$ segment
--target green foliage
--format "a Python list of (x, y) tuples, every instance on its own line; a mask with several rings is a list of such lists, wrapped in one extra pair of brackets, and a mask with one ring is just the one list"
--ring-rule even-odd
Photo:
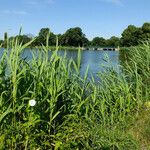
[(83, 46), (87, 44), (88, 42), (88, 40), (83, 33), (81, 28), (77, 27), (73, 28), (68, 29), (62, 36), (61, 41), (62, 46), (63, 45), (72, 46), (78, 46), (76, 47), (80, 46)]
[(47, 40), (46, 42), (47, 39), (47, 35), (48, 37), (48, 46), (53, 45), (54, 46), (56, 42), (56, 35), (55, 35), (51, 32), (49, 28), (42, 28), (39, 33), (39, 34), (36, 38), (34, 42), (31, 44), (34, 46), (39, 46), (43, 45), (46, 46), (47, 44)]
[[(33, 59), (29, 61), (21, 58), (21, 54), (25, 48), (31, 44), (35, 39), (29, 42), (25, 45), (19, 42), (19, 36), (14, 40), (10, 48), (6, 49), (0, 61), (1, 65), (0, 66), (0, 149), (26, 149), (56, 149), (96, 149), (115, 149), (119, 150), (126, 149), (138, 149), (138, 144), (132, 135), (128, 133), (128, 128), (136, 114), (137, 114), (143, 103), (150, 98), (149, 87), (148, 81), (149, 81), (150, 66), (149, 65), (150, 59), (149, 42), (143, 45), (130, 50), (131, 54), (126, 62), (126, 68), (123, 68), (121, 75), (112, 69), (107, 68), (105, 72), (99, 74), (99, 80), (97, 81), (87, 79), (88, 68), (83, 79), (80, 76), (80, 67), (81, 59), (80, 48), (78, 54), (78, 58), (76, 62), (71, 59), (69, 60), (64, 56), (57, 55), (58, 38), (56, 45), (56, 49), (52, 54), (50, 58), (48, 54), (48, 44), (49, 36), (47, 36), (46, 42), (46, 46), (42, 45), (42, 51), (38, 50), (37, 54), (33, 54)], [(36, 102), (36, 106), (30, 106), (29, 101), (33, 98)]]
[[(136, 47), (127, 48), (121, 51), (121, 58), (123, 54), (123, 61), (122, 65), (123, 65), (126, 71), (124, 72), (128, 74), (130, 73), (130, 77), (128, 77), (128, 82), (130, 82), (132, 83), (133, 87), (133, 92), (136, 96), (137, 99), (142, 99), (145, 101), (147, 101), (149, 99), (150, 93), (150, 79), (149, 81), (150, 73), (150, 45), (148, 40), (147, 42), (143, 44)], [(134, 80), (134, 83), (131, 82), (133, 82)]]
[(130, 25), (127, 27), (128, 28), (123, 31), (121, 41), (123, 46), (133, 46), (138, 44), (139, 39), (138, 34), (137, 34), (139, 29), (133, 25)]
[(150, 39), (150, 23), (144, 23), (142, 27), (142, 29), (143, 33), (141, 37), (143, 41), (145, 41), (149, 39)]
[(97, 37), (93, 38), (93, 41), (92, 39), (91, 44), (92, 46), (107, 47), (116, 47), (120, 45), (120, 39), (117, 37), (114, 36), (109, 39), (107, 39), (107, 40), (102, 37)]
[(122, 46), (133, 46), (137, 45), (143, 41), (145, 41), (149, 39), (150, 37), (150, 23), (144, 23), (142, 27), (138, 27), (140, 28), (133, 26), (135, 25), (130, 25), (123, 31), (121, 41)]
[(143, 32), (146, 33), (150, 33), (150, 23), (144, 23), (142, 27)]
[[(58, 36), (58, 42), (59, 40), (58, 46), (63, 47), (61, 46), (67, 47), (65, 46), (72, 47), (70, 46), (76, 47), (80, 46), (81, 47), (86, 47), (90, 46), (99, 47), (116, 47), (121, 46), (126, 47), (135, 46), (142, 43), (142, 42), (147, 41), (150, 37), (150, 23), (148, 22), (145, 23), (141, 26), (143, 27), (137, 27), (133, 25), (129, 25), (123, 32), (121, 38), (113, 36), (108, 39), (106, 39), (102, 37), (95, 37), (90, 41), (88, 40), (80, 27), (76, 27), (68, 29), (64, 34), (58, 34), (58, 35), (51, 32), (49, 28), (42, 28), (39, 32), (39, 33), (36, 37), (36, 38), (32, 44), (30, 44), (30, 47), (35, 47), (45, 45), (43, 46), (55, 46), (56, 44), (57, 38)], [(28, 35), (21, 35), (21, 31), (19, 35), (20, 36), (11, 37), (10, 36), (9, 41), (12, 41), (16, 39), (16, 38), (20, 39), (18, 41), (23, 44), (28, 43), (31, 39), (32, 41), (32, 36)], [(4, 36), (4, 41), (0, 41), (0, 45), (1, 43), (3, 47), (6, 47), (8, 43), (10, 44), (11, 42), (8, 42), (7, 43), (8, 37), (7, 33), (5, 33)], [(48, 40), (47, 42), (46, 40), (48, 35)], [(48, 43), (48, 45), (47, 44), (48, 41)]]
[(102, 46), (102, 47), (106, 46), (106, 40), (104, 38), (100, 37), (96, 37), (92, 39), (94, 40), (91, 41), (91, 45), (94, 46)]
[(120, 45), (120, 38), (113, 36), (111, 38), (107, 40), (106, 45), (112, 47), (110, 46), (115, 47), (121, 46)]

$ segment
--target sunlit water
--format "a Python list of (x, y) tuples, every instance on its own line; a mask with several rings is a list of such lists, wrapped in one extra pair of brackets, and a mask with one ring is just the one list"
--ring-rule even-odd
[[(117, 71), (119, 71), (119, 52), (117, 51), (103, 51), (83, 50), (85, 51), (81, 51), (81, 65), (80, 70), (81, 76), (85, 76), (84, 75), (87, 69), (87, 67), (89, 68), (88, 73), (88, 77), (91, 77), (92, 75), (96, 78), (98, 74), (98, 73), (103, 71), (107, 68), (113, 68)], [(59, 49), (58, 54), (62, 56), (66, 53), (66, 56), (68, 59), (71, 58), (75, 61), (77, 61), (78, 51), (76, 50), (69, 50), (63, 51), (65, 50), (60, 50)], [(25, 60), (31, 60), (32, 58), (32, 52), (34, 52), (37, 54), (37, 58), (38, 56), (37, 50), (35, 50), (25, 49), (22, 54), (22, 57), (25, 58), (27, 59)], [(3, 50), (4, 49), (0, 49), (0, 56), (2, 56)], [(49, 52), (49, 55), (51, 55), (51, 52)]]

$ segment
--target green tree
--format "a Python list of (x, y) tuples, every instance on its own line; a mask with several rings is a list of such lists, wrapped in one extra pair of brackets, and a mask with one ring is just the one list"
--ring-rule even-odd
[(82, 29), (78, 27), (74, 27), (76, 28), (71, 28), (66, 31), (65, 34), (62, 35), (61, 39), (61, 43), (62, 45), (71, 46), (83, 46), (87, 44), (88, 42), (88, 40), (85, 36), (85, 34), (83, 34)]
[(9, 46), (13, 46), (11, 45), (16, 43), (14, 42), (12, 41), (18, 40), (16, 41), (20, 43), (17, 44), (23, 44), (23, 45), (27, 43), (32, 40), (32, 38), (27, 36), (28, 35), (19, 35), (15, 36), (12, 36), (8, 39), (9, 43), (8, 41), (9, 45)]
[(133, 25), (129, 25), (123, 32), (122, 34), (121, 41), (122, 46), (133, 46), (138, 44), (139, 40), (140, 33), (139, 35), (140, 28), (137, 28), (137, 27)]
[(144, 41), (148, 39), (150, 39), (150, 23), (144, 23), (141, 29), (142, 31), (141, 37), (142, 41)]
[(39, 33), (39, 37), (46, 39), (47, 35), (50, 33), (50, 29), (48, 28), (42, 28)]
[(25, 44), (32, 40), (31, 38), (26, 35), (19, 35), (14, 38), (18, 38), (19, 42), (23, 44)]
[(150, 33), (150, 23), (144, 23), (142, 27), (143, 32), (146, 33)]
[(91, 45), (94, 46), (98, 46), (102, 47), (106, 46), (106, 40), (102, 37), (97, 37), (93, 38), (93, 40), (91, 41)]
[(116, 47), (120, 46), (120, 38), (113, 36), (111, 38), (107, 40), (106, 45), (112, 47)]
[(56, 35), (52, 32), (51, 31), (49, 38), (49, 43), (50, 47), (52, 44), (53, 46), (56, 45)]
[(39, 33), (39, 34), (36, 38), (36, 39), (33, 44), (35, 46), (46, 45), (46, 40), (48, 36), (49, 38), (49, 42), (48, 40), (50, 46), (51, 45), (55, 45), (56, 41), (56, 35), (54, 33), (50, 32), (50, 29), (48, 28), (42, 28)]
[(89, 38), (83, 37), (82, 40), (82, 45), (80, 46), (84, 46), (82, 47), (87, 46), (90, 44), (90, 43), (88, 39)]
[(50, 34), (50, 29), (48, 28), (42, 28), (39, 32), (39, 34), (35, 41), (35, 45), (39, 46), (42, 45), (46, 45), (46, 39), (48, 34)]
[(62, 35), (60, 34), (58, 34), (57, 36), (58, 38), (58, 42), (60, 46), (62, 42), (61, 43), (62, 39)]

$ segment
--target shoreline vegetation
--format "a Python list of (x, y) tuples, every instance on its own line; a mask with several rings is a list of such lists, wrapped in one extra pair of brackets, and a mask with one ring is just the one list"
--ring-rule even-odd
[(9, 43), (2, 56), (0, 59), (0, 149), (3, 150), (7, 149), (16, 150), (38, 150), (48, 150), (46, 149), (61, 150), (68, 149), (75, 150), (79, 149), (98, 150), (98, 149), (105, 150), (137, 150), (150, 149), (150, 91), (150, 41), (146, 42), (139, 46), (127, 48), (120, 51), (121, 65), (122, 73), (120, 74), (113, 69), (109, 69), (104, 72), (99, 72), (98, 76), (99, 78), (97, 82), (93, 78), (88, 80), (88, 68), (83, 78), (80, 77), (80, 71), (81, 54), (79, 48), (77, 61), (69, 60), (64, 57), (57, 55), (58, 46), (58, 42), (56, 42), (56, 48), (50, 59), (48, 56), (48, 47), (42, 46), (43, 51), (39, 50), (38, 59), (34, 55), (32, 60), (28, 61), (20, 57), (22, 51), (34, 42), (32, 41), (22, 45), (17, 38), (11, 44), (11, 49), (8, 53)]
[[(78, 51), (80, 49), (82, 51), (87, 50), (91, 50), (106, 51), (118, 51), (123, 48), (117, 47), (118, 48), (114, 47), (82, 47), (78, 46), (80, 47), (68, 46), (48, 46), (47, 49), (49, 49), (51, 51), (55, 51), (56, 49), (59, 50), (74, 50)], [(39, 50), (43, 49), (43, 46), (30, 47), (30, 46), (27, 48), (32, 49), (39, 49)]]
[[(9, 37), (8, 33), (6, 31), (4, 34), (4, 39), (2, 40), (0, 40), (0, 45), (2, 45), (4, 47), (8, 46), (7, 45), (7, 43), (13, 43), (13, 42), (16, 38), (20, 44), (25, 44), (34, 39), (34, 40), (29, 46), (30, 48), (34, 47), (32, 48), (43, 46), (47, 46), (47, 42), (48, 42), (48, 46), (52, 46), (52, 47), (56, 45), (57, 41), (59, 41), (58, 46), (62, 47), (63, 48), (65, 47), (73, 49), (72, 48), (72, 47), (76, 49), (80, 46), (81, 47), (116, 47), (114, 48), (121, 47), (125, 47), (136, 46), (143, 42), (144, 42), (150, 38), (150, 24), (149, 22), (145, 22), (141, 27), (137, 27), (133, 25), (130, 25), (122, 32), (121, 37), (112, 36), (111, 38), (107, 39), (104, 38), (99, 36), (100, 37), (94, 37), (93, 39), (89, 40), (83, 32), (81, 28), (80, 27), (76, 27), (68, 29), (65, 33), (61, 34), (56, 34), (52, 32), (49, 28), (43, 28), (39, 31), (38, 35), (34, 36), (31, 34), (21, 35), (22, 28), (21, 30), (20, 28), (19, 35)], [(46, 40), (49, 39), (48, 41)]]
[[(82, 50), (84, 49), (81, 47), (67, 46), (48, 46), (47, 48), (48, 50), (55, 51), (56, 49), (59, 50), (79, 50), (79, 47), (81, 51)], [(30, 47), (28, 48), (34, 49), (35, 48), (41, 50), (39, 49), (43, 49), (43, 46), (37, 46), (35, 47)]]

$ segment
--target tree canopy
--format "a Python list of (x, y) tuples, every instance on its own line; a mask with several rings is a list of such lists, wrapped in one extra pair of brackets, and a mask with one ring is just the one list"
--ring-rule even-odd
[(91, 41), (91, 45), (94, 46), (102, 46), (100, 47), (106, 46), (106, 40), (102, 37), (97, 37), (93, 38), (93, 40)]
[(54, 33), (49, 30), (51, 29), (47, 28), (42, 28), (39, 32), (38, 37), (37, 35), (36, 39), (33, 44), (36, 46), (45, 45), (46, 45), (46, 39), (48, 38), (49, 39), (48, 44), (51, 45), (55, 45), (56, 41), (56, 37)]
[(82, 46), (87, 45), (88, 41), (88, 39), (86, 38), (84, 33), (83, 33), (81, 28), (77, 27), (73, 28), (68, 29), (62, 36), (61, 41), (62, 46), (63, 45), (70, 46)]
[(124, 46), (133, 46), (137, 45), (141, 42), (149, 39), (150, 37), (150, 23), (144, 23), (142, 27), (137, 27), (133, 25), (130, 25), (123, 31), (121, 39), (121, 45)]
[[(58, 38), (59, 44), (59, 45), (64, 46), (76, 46), (74, 47), (83, 46), (91, 46), (108, 47), (106, 46), (112, 47), (123, 46), (125, 47), (138, 45), (140, 43), (148, 39), (150, 39), (150, 24), (149, 22), (145, 22), (141, 27), (137, 27), (133, 25), (130, 25), (122, 32), (121, 37), (117, 37), (113, 36), (111, 38), (107, 39), (104, 38), (100, 36), (98, 37), (94, 37), (90, 42), (80, 27), (76, 27), (68, 29), (64, 34), (55, 34), (48, 28), (42, 28), (39, 32), (37, 36), (35, 36), (35, 39), (31, 46), (39, 46), (48, 44), (48, 46), (52, 46), (56, 45), (56, 37)], [(7, 40), (18, 39), (20, 43), (24, 44), (30, 41), (33, 37), (34, 36), (29, 36), (32, 34), (24, 35), (20, 35), (8, 38), (8, 35), (5, 31), (4, 36), (4, 40), (2, 40), (1, 39), (0, 44), (3, 44), (4, 48), (6, 46)], [(47, 40), (48, 38), (48, 42)]]

